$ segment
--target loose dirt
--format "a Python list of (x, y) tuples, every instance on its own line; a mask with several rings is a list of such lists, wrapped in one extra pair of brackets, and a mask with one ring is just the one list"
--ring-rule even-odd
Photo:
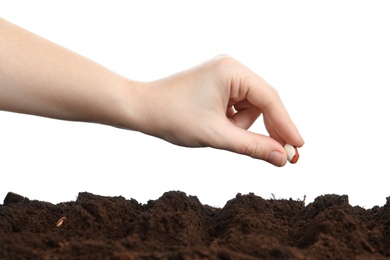
[(84, 192), (79, 194), (75, 201), (53, 204), (42, 201), (31, 200), (15, 193), (8, 193), (0, 210), (0, 259), (390, 259), (390, 196), (384, 206), (376, 206), (370, 209), (350, 206), (347, 195), (326, 195), (317, 197), (312, 203), (305, 205), (303, 201), (290, 200), (264, 199), (253, 194), (239, 195), (228, 201), (222, 209), (201, 204), (197, 197), (188, 195), (179, 191), (168, 191), (156, 200), (151, 200), (143, 205), (132, 199), (128, 200), (122, 197), (106, 197)]

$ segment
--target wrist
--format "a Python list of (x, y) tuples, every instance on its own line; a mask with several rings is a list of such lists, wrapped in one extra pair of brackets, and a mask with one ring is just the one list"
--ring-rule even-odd
[(112, 116), (109, 117), (111, 121), (107, 124), (114, 126), (130, 130), (145, 132), (147, 131), (147, 122), (148, 122), (146, 109), (150, 109), (147, 104), (150, 97), (148, 97), (148, 85), (144, 82), (139, 82), (125, 79), (118, 85), (115, 106)]
[(140, 132), (166, 140), (168, 139), (166, 135), (170, 133), (166, 124), (169, 123), (166, 117), (166, 110), (169, 105), (169, 101), (164, 93), (164, 88), (159, 79), (158, 81), (146, 82), (142, 82), (128, 81), (121, 86), (121, 93), (119, 96), (120, 101), (118, 102), (119, 106), (118, 108), (119, 114), (118, 121), (114, 125), (118, 127)]

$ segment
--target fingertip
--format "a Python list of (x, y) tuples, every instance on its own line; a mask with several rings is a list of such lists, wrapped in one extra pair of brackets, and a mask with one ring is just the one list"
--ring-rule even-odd
[[(234, 126), (235, 127), (227, 128), (231, 130), (223, 132), (222, 138), (216, 138), (224, 145), (217, 145), (214, 147), (220, 148), (241, 154), (249, 156), (253, 158), (262, 160), (271, 164), (275, 166), (280, 167), (286, 165), (287, 161), (287, 155), (282, 145), (276, 140), (270, 137), (261, 134), (257, 134)], [(231, 138), (231, 136), (235, 136), (237, 138)]]
[[(300, 134), (298, 130), (294, 124), (292, 122), (292, 126), (290, 128), (290, 135), (287, 134), (285, 139), (284, 137), (285, 143), (288, 143), (295, 146), (296, 147), (301, 148), (305, 143), (304, 139), (303, 138)], [(291, 131), (292, 130), (294, 131)]]
[(285, 154), (281, 153), (278, 151), (272, 151), (269, 155), (267, 159), (267, 161), (275, 166), (281, 167), (285, 165), (287, 162), (287, 156)]
[(302, 147), (305, 143), (304, 139), (303, 138), (299, 132), (296, 126), (294, 124), (295, 132), (294, 130), (295, 134), (294, 139), (296, 144), (295, 145), (295, 146), (300, 147)]

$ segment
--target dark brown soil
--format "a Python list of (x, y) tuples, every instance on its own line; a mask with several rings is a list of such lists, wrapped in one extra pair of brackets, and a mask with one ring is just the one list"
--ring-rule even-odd
[[(189, 196), (179, 191), (171, 191), (163, 194), (159, 199), (142, 204), (133, 199), (127, 200), (122, 197), (104, 197), (84, 192), (79, 194), (76, 201), (54, 204), (29, 199), (9, 192), (0, 208), (0, 259), (390, 259), (390, 196), (384, 206), (367, 209), (351, 206), (348, 201), (348, 196), (328, 195), (318, 197), (306, 207), (302, 201), (264, 199), (253, 194), (245, 195), (239, 194), (225, 204), (224, 208), (215, 208), (201, 204), (196, 196)], [(66, 216), (61, 225), (57, 220)]]

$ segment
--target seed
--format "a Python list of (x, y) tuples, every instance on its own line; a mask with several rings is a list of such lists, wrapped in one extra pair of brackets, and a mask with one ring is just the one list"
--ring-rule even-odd
[(61, 217), (56, 223), (56, 227), (58, 227), (62, 225), (64, 220), (66, 220), (66, 217)]
[(288, 161), (293, 164), (297, 162), (299, 158), (299, 154), (297, 148), (297, 147), (290, 145), (291, 144), (286, 144), (284, 147), (285, 150), (287, 154)]

